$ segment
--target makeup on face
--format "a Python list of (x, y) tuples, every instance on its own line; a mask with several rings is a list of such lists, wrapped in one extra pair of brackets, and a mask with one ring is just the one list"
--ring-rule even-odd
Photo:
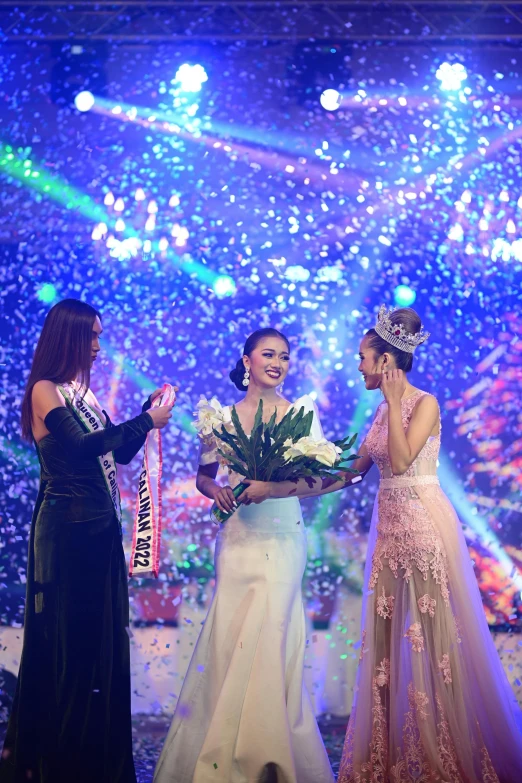
[(284, 380), (288, 372), (290, 357), (287, 345), (283, 340), (276, 338), (264, 338), (258, 345), (249, 357), (247, 357), (250, 371), (250, 375), (258, 384), (273, 387), (280, 385)]
[(365, 337), (360, 344), (359, 355), (360, 360), (358, 370), (362, 376), (367, 390), (374, 390), (380, 388), (383, 362), (383, 357), (376, 358), (374, 349), (368, 347)]
[(91, 365), (96, 359), (99, 352), (101, 348), (99, 340), (103, 331), (100, 320), (97, 316), (93, 324), (92, 337), (91, 361)]

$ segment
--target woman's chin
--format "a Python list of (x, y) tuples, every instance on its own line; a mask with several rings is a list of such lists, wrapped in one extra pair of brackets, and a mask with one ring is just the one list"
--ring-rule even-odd
[(266, 376), (259, 381), (257, 385), (265, 389), (275, 389), (283, 383), (281, 378), (277, 379), (273, 379), (268, 376)]

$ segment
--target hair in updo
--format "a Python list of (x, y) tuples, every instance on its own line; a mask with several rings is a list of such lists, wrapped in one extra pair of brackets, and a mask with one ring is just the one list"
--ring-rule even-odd
[[(243, 352), (243, 356), (245, 355), (250, 356), (261, 340), (267, 337), (276, 337), (282, 339), (286, 344), (290, 352), (290, 345), (287, 338), (283, 334), (277, 330), (272, 328), (262, 328), (252, 333), (246, 341)], [(235, 368), (229, 373), (229, 377), (239, 391), (246, 392), (246, 388), (243, 384), (245, 373), (245, 367), (242, 356), (236, 364)]]
[[(365, 335), (368, 339), (368, 346), (375, 351), (377, 357), (381, 356), (385, 353), (392, 355), (395, 360), (397, 368), (402, 370), (407, 373), (410, 372), (413, 366), (413, 354), (399, 349), (389, 343), (379, 336), (373, 327)], [(390, 319), (393, 324), (402, 324), (408, 333), (413, 335), (418, 333), (422, 327), (421, 319), (415, 310), (407, 307), (396, 310), (389, 315)]]

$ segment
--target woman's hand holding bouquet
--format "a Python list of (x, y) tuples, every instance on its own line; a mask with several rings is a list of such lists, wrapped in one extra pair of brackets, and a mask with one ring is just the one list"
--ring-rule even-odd
[(223, 523), (234, 513), (235, 508), (231, 508), (232, 494), (237, 505), (241, 504), (240, 496), (249, 487), (245, 501), (259, 503), (269, 498), (274, 482), (293, 481), (303, 478), (329, 478), (333, 481), (344, 478), (346, 473), (358, 473), (345, 465), (358, 457), (346, 453), (354, 444), (356, 435), (332, 442), (310, 436), (314, 412), (305, 413), (304, 406), (298, 410), (291, 408), (280, 422), (276, 424), (276, 412), (267, 423), (263, 421), (263, 400), (260, 401), (250, 437), (245, 434), (234, 405), (231, 411), (231, 421), (226, 420), (224, 410), (215, 397), (209, 402), (203, 397), (198, 405), (196, 428), (200, 438), (208, 445), (217, 446), (218, 461), (247, 480), (237, 485), (232, 491), (230, 487), (223, 488), (216, 495), (212, 512), (217, 520)]

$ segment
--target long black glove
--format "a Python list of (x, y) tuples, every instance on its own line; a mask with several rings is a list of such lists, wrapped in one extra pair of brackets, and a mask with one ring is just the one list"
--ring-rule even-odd
[(57, 407), (49, 412), (45, 418), (44, 422), (47, 429), (64, 448), (68, 452), (72, 454), (79, 454), (84, 457), (95, 457), (100, 456), (110, 451), (115, 451), (133, 441), (144, 438), (147, 432), (153, 429), (153, 421), (150, 415), (145, 412), (126, 422), (91, 433), (85, 433), (69, 407)]
[[(114, 455), (116, 463), (126, 465), (130, 463), (144, 445), (147, 433), (144, 434), (128, 442), (114, 450)], [(142, 407), (142, 413), (147, 411), (152, 407), (151, 398), (149, 397)], [(106, 418), (106, 428), (112, 427), (114, 426), (105, 410), (103, 412)]]

